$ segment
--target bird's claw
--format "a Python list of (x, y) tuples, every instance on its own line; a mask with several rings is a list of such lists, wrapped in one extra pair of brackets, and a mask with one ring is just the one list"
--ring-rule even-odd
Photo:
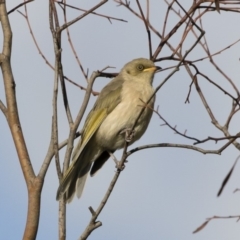
[[(121, 162), (117, 160), (115, 156), (114, 156), (112, 152), (108, 151), (109, 155), (111, 156), (114, 161), (116, 165), (114, 166), (116, 167), (118, 171), (122, 171), (125, 167), (124, 163), (122, 166), (120, 163)], [(127, 160), (124, 161), (127, 162)]]
[(117, 164), (116, 162), (116, 166), (114, 167), (116, 167), (118, 171), (120, 171), (124, 170), (125, 166), (124, 164), (122, 165), (121, 166), (119, 161)]
[(119, 133), (121, 134), (125, 133), (125, 141), (127, 142), (131, 142), (132, 138), (133, 139), (135, 132), (136, 131), (131, 129), (131, 128), (127, 128), (123, 130)]

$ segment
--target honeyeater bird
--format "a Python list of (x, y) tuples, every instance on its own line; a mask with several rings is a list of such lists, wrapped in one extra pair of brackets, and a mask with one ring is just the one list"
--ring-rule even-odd
[(113, 153), (118, 149), (123, 148), (126, 140), (126, 132), (132, 128), (142, 108), (144, 108), (142, 115), (138, 120), (133, 130), (133, 136), (129, 140), (131, 145), (142, 136), (146, 130), (150, 121), (155, 98), (151, 99), (147, 106), (147, 102), (154, 92), (152, 85), (154, 74), (160, 67), (154, 65), (153, 61), (143, 58), (138, 58), (128, 63), (121, 69), (120, 73), (103, 88), (98, 97), (92, 109), (86, 119), (82, 132), (81, 138), (73, 152), (72, 161), (68, 169), (64, 175), (57, 192), (57, 200), (59, 200), (61, 193), (66, 193), (66, 201), (70, 202), (73, 198), (75, 193), (80, 198), (85, 184), (88, 173), (92, 176), (103, 166), (110, 156), (109, 153)]

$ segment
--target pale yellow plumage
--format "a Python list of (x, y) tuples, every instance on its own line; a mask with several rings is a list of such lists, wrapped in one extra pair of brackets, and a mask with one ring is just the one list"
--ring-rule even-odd
[[(118, 149), (123, 147), (125, 142), (125, 137), (124, 130), (129, 129), (133, 126), (139, 113), (144, 105), (153, 93), (152, 82), (155, 71), (158, 69), (152, 61), (142, 58), (131, 61), (125, 65), (117, 77), (110, 82), (103, 88), (85, 122), (81, 139), (75, 148), (73, 154), (73, 159), (59, 186), (57, 196), (58, 200), (61, 192), (66, 193), (66, 199), (70, 202), (74, 196), (75, 191), (79, 198), (82, 193), (88, 172), (93, 175), (100, 169), (109, 157), (109, 152), (113, 152)], [(137, 123), (134, 129), (134, 136), (130, 143), (131, 144), (140, 138), (146, 130), (152, 115), (152, 110), (146, 107), (143, 113)], [(148, 105), (153, 106), (154, 102), (154, 97)]]

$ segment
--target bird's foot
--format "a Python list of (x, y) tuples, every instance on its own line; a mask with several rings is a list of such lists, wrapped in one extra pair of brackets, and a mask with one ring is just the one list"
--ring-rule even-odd
[(125, 168), (125, 164), (121, 165), (120, 162), (118, 162), (115, 167), (116, 167), (118, 171), (123, 171)]
[(131, 142), (132, 138), (133, 139), (135, 132), (136, 131), (131, 129), (133, 128), (127, 128), (123, 130), (119, 133), (121, 134), (125, 133), (125, 141), (127, 142)]
[[(116, 165), (115, 167), (116, 167), (118, 171), (122, 171), (125, 167), (124, 163), (122, 166), (120, 163), (120, 161), (118, 161), (112, 152), (108, 151), (109, 154), (114, 161)], [(126, 160), (125, 162), (127, 162)]]

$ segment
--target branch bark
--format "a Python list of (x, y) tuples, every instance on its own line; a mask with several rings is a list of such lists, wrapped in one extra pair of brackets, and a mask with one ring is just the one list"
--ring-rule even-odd
[(23, 239), (28, 240), (35, 239), (37, 234), (39, 220), (40, 210), (40, 199), (43, 182), (41, 178), (36, 177), (32, 166), (23, 134), (19, 117), (15, 91), (16, 85), (15, 83), (11, 66), (12, 35), (11, 28), (7, 12), (5, 0), (0, 0), (0, 18), (3, 34), (3, 47), (1, 55), (1, 68), (2, 72), (5, 91), (6, 101), (6, 105), (5, 114), (12, 136), (18, 156), (21, 167), (25, 180), (27, 186), (28, 194), (28, 206), (27, 219), (24, 232)]

